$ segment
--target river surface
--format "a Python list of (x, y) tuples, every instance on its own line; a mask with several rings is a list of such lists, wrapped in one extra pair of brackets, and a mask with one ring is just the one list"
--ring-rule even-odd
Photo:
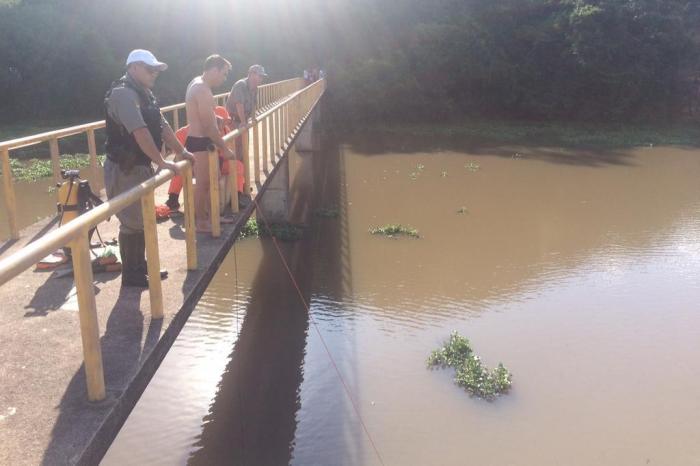
[[(182, 464), (301, 465), (700, 465), (700, 153), (687, 148), (643, 148), (615, 151), (573, 151), (555, 148), (473, 146), (434, 140), (410, 141), (383, 137), (324, 144), (322, 152), (293, 159), (293, 218), (309, 225), (303, 241), (282, 244), (281, 252), (293, 276), (292, 282), (272, 241), (248, 239), (236, 243), (102, 462), (107, 465)], [(502, 361), (513, 374), (513, 390), (491, 402), (473, 398), (454, 384), (452, 370), (426, 370), (426, 357), (456, 330), (470, 339), (475, 350), (490, 367)], [(421, 239), (375, 237), (368, 233), (369, 227), (398, 222), (419, 229)], [(339, 218), (319, 218), (312, 211), (337, 206)]]

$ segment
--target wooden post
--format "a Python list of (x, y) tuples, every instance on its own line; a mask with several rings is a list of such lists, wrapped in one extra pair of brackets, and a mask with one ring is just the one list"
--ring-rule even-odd
[(284, 154), (284, 150), (287, 138), (288, 133), (287, 126), (287, 120), (288, 120), (286, 112), (288, 103), (284, 103), (280, 109), (281, 119), (280, 117), (281, 122), (280, 129), (280, 155)]
[(268, 125), (269, 115), (263, 119), (262, 126), (262, 164), (263, 170), (267, 172), (268, 168), (268, 154), (269, 150), (268, 141)]
[(19, 229), (17, 220), (16, 199), (9, 155), (9, 149), (3, 149), (1, 153), (2, 161), (4, 202), (7, 215), (10, 237), (12, 239), (19, 239)]
[(191, 271), (196, 270), (198, 265), (196, 243), (196, 229), (195, 216), (194, 199), (193, 182), (192, 165), (188, 164), (187, 168), (183, 170), (182, 175), (184, 183), (184, 219), (187, 261), (187, 269)]
[(59, 149), (58, 140), (56, 137), (52, 137), (49, 142), (50, 146), (50, 153), (53, 172), (54, 182), (57, 183), (61, 181), (59, 153)]
[(160, 272), (160, 265), (156, 222), (154, 190), (151, 190), (141, 197), (141, 202), (143, 217), (149, 287), (151, 314), (152, 319), (159, 319), (163, 318), (163, 299)]
[(106, 395), (97, 314), (96, 304), (93, 283), (93, 275), (89, 247), (89, 241), (87, 231), (83, 230), (70, 244), (71, 248), (75, 284), (77, 292), (80, 324), (88, 398), (91, 401), (99, 401), (104, 399)]
[(242, 141), (243, 153), (244, 177), (244, 193), (250, 193), (250, 151), (249, 144), (250, 146), (249, 136), (250, 128), (245, 128), (241, 134)]
[(271, 157), (271, 160), (274, 166), (279, 149), (280, 145), (280, 136), (279, 138), (280, 125), (279, 108), (274, 113), (274, 133), (273, 131), (274, 138), (273, 149)]
[(231, 193), (230, 206), (233, 213), (239, 213), (238, 198), (238, 167), (237, 160), (231, 160), (229, 163), (230, 170), (229, 171), (229, 183), (228, 183), (231, 187)]
[(213, 237), (219, 237), (221, 233), (220, 218), (220, 213), (219, 182), (218, 184), (219, 173), (218, 154), (216, 150), (209, 150), (209, 170), (210, 192), (210, 217)]
[(91, 170), (92, 170), (96, 185), (94, 188), (99, 192), (102, 187), (104, 187), (104, 183), (102, 173), (99, 167), (99, 164), (97, 159), (97, 155), (94, 129), (88, 129), (87, 133), (87, 137)]
[(173, 110), (173, 130), (176, 131), (180, 128), (179, 123), (179, 109), (177, 108)]
[(260, 160), (259, 162), (260, 154), (259, 127), (259, 122), (255, 121), (253, 128), (253, 151), (254, 179), (256, 183), (260, 183)]

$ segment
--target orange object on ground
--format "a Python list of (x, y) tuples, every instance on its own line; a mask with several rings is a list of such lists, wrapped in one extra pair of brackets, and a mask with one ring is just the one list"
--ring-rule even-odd
[(171, 210), (167, 205), (159, 205), (155, 207), (155, 213), (157, 222), (158, 221), (166, 220), (166, 219), (170, 218), (170, 214)]

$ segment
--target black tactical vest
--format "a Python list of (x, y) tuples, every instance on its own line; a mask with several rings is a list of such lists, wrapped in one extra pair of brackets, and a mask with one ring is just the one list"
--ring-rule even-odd
[(161, 151), (162, 145), (162, 116), (155, 96), (131, 82), (130, 78), (125, 76), (114, 82), (105, 96), (104, 105), (104, 110), (106, 125), (106, 136), (105, 149), (108, 158), (118, 163), (120, 158), (128, 155), (135, 156), (134, 163), (140, 165), (150, 165), (151, 160), (139, 147), (133, 135), (129, 133), (124, 126), (113, 119), (110, 115), (108, 109), (108, 102), (113, 90), (120, 87), (127, 87), (133, 90), (138, 94), (140, 101), (140, 111), (157, 148)]

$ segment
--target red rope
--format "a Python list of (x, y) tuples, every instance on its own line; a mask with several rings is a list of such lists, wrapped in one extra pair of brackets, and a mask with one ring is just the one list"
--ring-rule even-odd
[(357, 405), (346, 382), (339, 369), (310, 311), (310, 309), (304, 298), (299, 286), (286, 261), (275, 237), (271, 232), (270, 225), (267, 221), (254, 196), (253, 201), (255, 205), (256, 211), (261, 217), (268, 231), (270, 232), (273, 243), (284, 266), (293, 284), (296, 289), (300, 299), (306, 310), (315, 330), (318, 335), (327, 354), (339, 378), (367, 437), (380, 463), (384, 465), (383, 460), (375, 443), (372, 438), (366, 425), (360, 413)]

